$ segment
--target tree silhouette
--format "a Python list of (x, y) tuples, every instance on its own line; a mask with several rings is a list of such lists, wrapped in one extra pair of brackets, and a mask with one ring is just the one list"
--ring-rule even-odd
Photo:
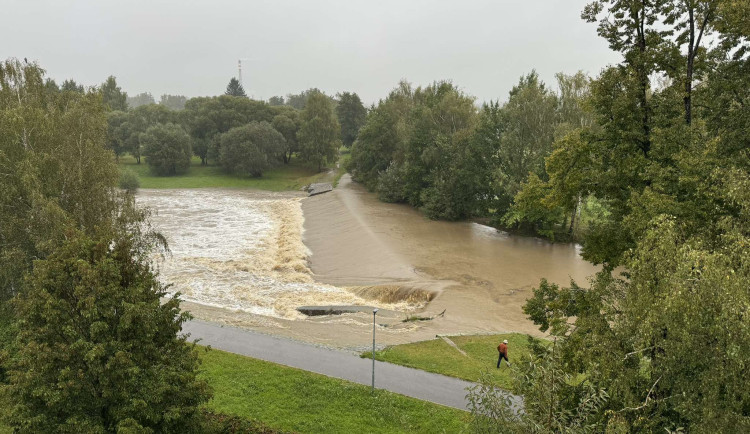
[(247, 97), (247, 96), (242, 86), (237, 79), (233, 77), (230, 81), (226, 89), (225, 95), (236, 96)]

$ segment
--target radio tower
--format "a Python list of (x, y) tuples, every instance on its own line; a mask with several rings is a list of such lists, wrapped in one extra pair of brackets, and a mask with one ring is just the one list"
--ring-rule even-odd
[[(240, 85), (243, 85), (242, 74), (242, 70), (241, 59), (239, 59), (238, 62), (238, 78)], [(243, 87), (244, 89), (244, 86)]]

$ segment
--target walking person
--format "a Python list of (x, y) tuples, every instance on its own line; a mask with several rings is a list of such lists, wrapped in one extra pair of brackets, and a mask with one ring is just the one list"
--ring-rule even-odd
[(509, 367), (510, 363), (508, 357), (508, 342), (509, 341), (505, 340), (497, 347), (499, 354), (499, 356), (497, 364), (497, 368), (500, 368), (501, 362), (504, 358)]

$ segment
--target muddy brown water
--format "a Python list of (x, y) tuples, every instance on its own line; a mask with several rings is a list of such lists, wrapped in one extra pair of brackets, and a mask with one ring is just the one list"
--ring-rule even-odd
[[(345, 175), (335, 191), (309, 198), (297, 193), (269, 193), (245, 190), (216, 189), (194, 190), (141, 190), (138, 201), (157, 210), (153, 224), (168, 237), (173, 254), (159, 263), (163, 280), (184, 294), (185, 305), (196, 317), (336, 347), (363, 348), (372, 343), (372, 314), (360, 313), (308, 318), (295, 311), (298, 305), (373, 305), (382, 309), (377, 318), (379, 344), (394, 344), (433, 338), (437, 334), (480, 333), (515, 331), (539, 335), (538, 331), (525, 317), (520, 308), (542, 277), (564, 285), (572, 279), (583, 282), (598, 269), (580, 258), (578, 247), (571, 244), (553, 244), (540, 239), (512, 236), (475, 223), (431, 221), (409, 206), (383, 203)], [(433, 316), (444, 311), (444, 315), (430, 321), (402, 322), (407, 316)]]

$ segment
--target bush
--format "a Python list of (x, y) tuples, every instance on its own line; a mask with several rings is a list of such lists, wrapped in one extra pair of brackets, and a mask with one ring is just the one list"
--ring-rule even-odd
[(130, 169), (125, 169), (120, 172), (119, 187), (129, 193), (136, 193), (140, 185), (140, 181), (138, 175)]
[(144, 148), (144, 152), (147, 157), (147, 162), (156, 175), (165, 176), (169, 176), (183, 174), (189, 169), (192, 153), (190, 137), (181, 126), (169, 123), (167, 124), (159, 124), (147, 129), (145, 133), (141, 135), (140, 142)]

